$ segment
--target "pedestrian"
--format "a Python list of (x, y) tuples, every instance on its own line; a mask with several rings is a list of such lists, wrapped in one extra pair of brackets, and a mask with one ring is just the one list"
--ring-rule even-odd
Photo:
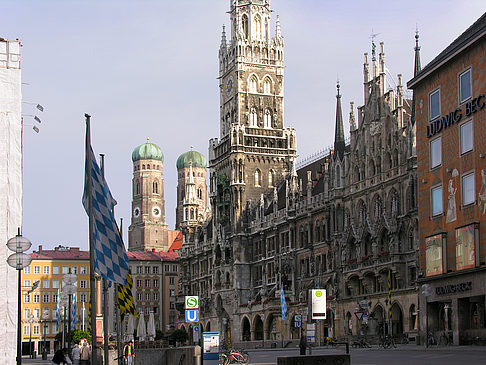
[(299, 344), (300, 350), (300, 355), (306, 355), (306, 352), (307, 342), (303, 331), (301, 331), (301, 335)]
[(68, 355), (68, 352), (66, 348), (62, 349), (58, 349), (60, 350), (56, 351), (52, 359), (52, 363), (54, 364), (63, 365), (72, 365), (72, 363)]
[(134, 357), (135, 357), (133, 344), (133, 340), (131, 340), (124, 346), (123, 353), (123, 359), (125, 359), (126, 363), (126, 365), (132, 365)]
[(80, 361), (80, 349), (81, 351), (79, 344), (75, 344), (73, 349), (72, 351), (72, 355), (73, 365), (79, 365)]
[(84, 340), (83, 345), (80, 350), (80, 365), (88, 365), (90, 361), (91, 353), (90, 349), (88, 346), (88, 344), (86, 340), (85, 342)]

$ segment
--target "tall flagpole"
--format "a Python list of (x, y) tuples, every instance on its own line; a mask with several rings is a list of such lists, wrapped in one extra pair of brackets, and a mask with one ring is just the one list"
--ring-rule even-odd
[[(108, 284), (106, 279), (102, 278), (103, 302), (103, 335), (104, 339), (103, 343), (104, 355), (104, 363), (108, 365), (109, 354), (109, 350), (108, 346), (109, 342), (108, 319), (109, 315), (108, 306)], [(104, 154), (100, 154), (101, 160), (101, 173), (104, 178), (104, 165), (105, 167), (104, 158)], [(114, 207), (112, 210), (114, 214)]]
[[(115, 301), (114, 305), (116, 313), (116, 317), (117, 339), (117, 350), (118, 364), (121, 365), (123, 360), (122, 357), (123, 352), (122, 343), (122, 337), (123, 339), (122, 331), (122, 327), (120, 309), (118, 297), (118, 285), (120, 284), (115, 283), (114, 288), (114, 297)], [(120, 236), (122, 236), (123, 228), (123, 218), (120, 218), (120, 226), (119, 230)]]
[(91, 362), (92, 365), (98, 365), (96, 346), (97, 342), (96, 335), (96, 292), (95, 265), (93, 227), (94, 222), (92, 214), (92, 177), (91, 154), (90, 131), (90, 120), (91, 116), (85, 113), (86, 123), (86, 144), (85, 148), (87, 169), (87, 186), (88, 204), (89, 226), (89, 237), (90, 259), (90, 300), (92, 309), (90, 314), (91, 318), (91, 337), (92, 341)]

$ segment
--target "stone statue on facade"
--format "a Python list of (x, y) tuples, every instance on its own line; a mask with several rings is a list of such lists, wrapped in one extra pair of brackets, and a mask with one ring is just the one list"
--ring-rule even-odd
[(449, 180), (448, 191), (449, 192), (448, 199), (448, 205), (447, 212), (446, 223), (454, 222), (457, 218), (456, 206), (455, 195), (457, 188), (454, 188), (452, 179)]

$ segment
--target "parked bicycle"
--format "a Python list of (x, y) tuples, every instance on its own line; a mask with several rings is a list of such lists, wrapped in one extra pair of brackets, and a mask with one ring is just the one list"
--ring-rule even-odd
[(380, 346), (386, 349), (387, 349), (391, 347), (397, 348), (395, 341), (392, 336), (388, 335), (381, 337), (380, 343)]
[(234, 350), (234, 349), (229, 351), (221, 353), (219, 356), (219, 365), (240, 364), (248, 364), (249, 362), (249, 354), (244, 351)]
[(352, 347), (355, 348), (369, 348), (371, 347), (364, 338), (360, 338), (352, 343)]
[(437, 346), (438, 344), (437, 340), (432, 332), (428, 332), (427, 335), (427, 345), (430, 346)]
[(447, 346), (452, 345), (453, 339), (452, 341), (452, 337), (450, 333), (446, 331), (445, 331), (441, 333), (439, 340), (439, 344), (442, 346)]

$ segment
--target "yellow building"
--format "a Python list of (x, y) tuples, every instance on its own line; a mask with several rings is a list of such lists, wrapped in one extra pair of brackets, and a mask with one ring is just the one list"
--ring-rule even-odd
[[(77, 314), (79, 319), (75, 329), (86, 329), (87, 321), (89, 293), (89, 251), (82, 251), (75, 247), (57, 247), (53, 250), (43, 250), (41, 245), (38, 250), (31, 253), (32, 263), (23, 270), (22, 279), (22, 351), (25, 355), (29, 354), (29, 343), (38, 354), (42, 353), (44, 343), (48, 353), (53, 351), (55, 335), (62, 330), (63, 317), (58, 322), (57, 313), (58, 296), (63, 287), (63, 276), (68, 273), (76, 274), (77, 278), (76, 284), (77, 290), (75, 297)], [(69, 311), (66, 311), (66, 327), (67, 329)], [(83, 312), (83, 303), (85, 308)]]

